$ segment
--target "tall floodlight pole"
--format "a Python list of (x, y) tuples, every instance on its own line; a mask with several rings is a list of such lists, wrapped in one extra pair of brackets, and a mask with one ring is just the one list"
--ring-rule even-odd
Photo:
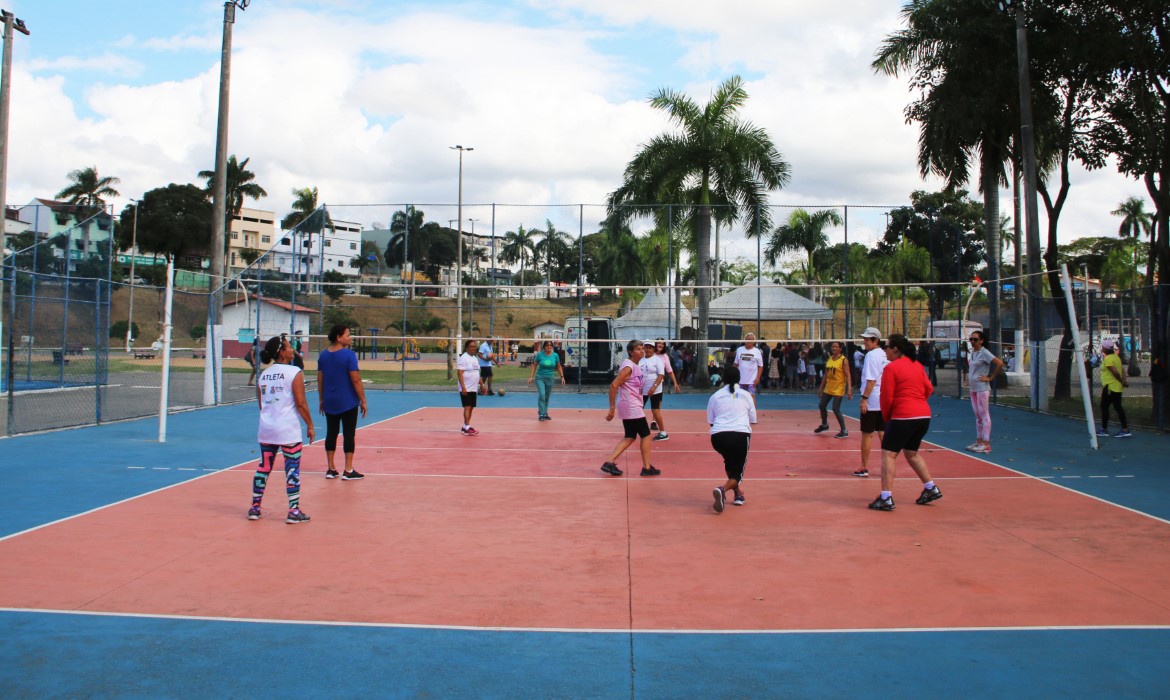
[(458, 202), (457, 209), (458, 229), (457, 252), (456, 287), (457, 308), (456, 353), (462, 352), (462, 313), (463, 309), (461, 284), (463, 239), (462, 234), (462, 164), (464, 151), (471, 151), (475, 148), (456, 145), (448, 148), (459, 151), (458, 188)]
[[(5, 279), (3, 261), (6, 243), (5, 223), (7, 219), (6, 191), (7, 177), (9, 114), (12, 49), (12, 44), (14, 37), (14, 30), (26, 35), (30, 34), (24, 22), (6, 10), (0, 10), (4, 21), (2, 72), (0, 76), (0, 208), (4, 211), (3, 220), (0, 220), (0, 338), (4, 337), (2, 315)], [(0, 371), (4, 363), (0, 362)], [(34, 244), (37, 243), (34, 233)], [(4, 349), (0, 349), (1, 357)], [(13, 264), (15, 269), (15, 258)]]
[(1040, 245), (1036, 183), (1037, 173), (1033, 125), (1027, 36), (1023, 0), (998, 0), (1001, 11), (1013, 10), (1016, 28), (1016, 34), (1020, 111), (1021, 123), (1020, 127), (1025, 196), (1026, 234), (1029, 304), (1030, 382), (1030, 407), (1034, 410), (1045, 410), (1047, 406), (1046, 377), (1046, 361), (1043, 356), (1044, 344), (1040, 313), (1041, 307), (1042, 283), (1040, 277)]
[(227, 162), (232, 32), (237, 7), (245, 11), (252, 0), (228, 0), (224, 6), (224, 11), (216, 153), (213, 186), (212, 232), (209, 277), (209, 291), (211, 295), (209, 314), (208, 350), (211, 354), (205, 367), (204, 404), (218, 403), (222, 395), (222, 349), (223, 286), (226, 281), (225, 266), (226, 215), (227, 209), (226, 176)]
[(135, 272), (135, 266), (137, 254), (136, 242), (137, 222), (140, 211), (141, 200), (134, 200), (134, 220), (132, 228), (131, 260), (130, 275), (129, 298), (129, 305), (127, 327), (125, 339), (125, 350), (128, 354), (131, 352), (134, 300)]

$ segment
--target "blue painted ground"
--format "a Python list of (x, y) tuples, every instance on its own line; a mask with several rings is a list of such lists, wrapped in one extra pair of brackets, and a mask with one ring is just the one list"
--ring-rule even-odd
[[(0, 611), (0, 698), (87, 697), (500, 697), (733, 697), (1164, 698), (1170, 696), (1170, 629), (765, 634), (553, 633), (436, 630), (184, 620)], [(145, 420), (1, 440), (7, 497), (0, 513), (0, 535), (8, 535), (255, 458), (255, 407), (249, 404), (170, 416), (168, 443), (157, 444), (157, 421)], [(995, 449), (989, 461), (1170, 520), (1170, 464), (1167, 437), (1142, 432), (1129, 440), (1106, 439), (1100, 452), (1090, 451), (1084, 425), (1067, 419), (993, 407)], [(974, 439), (968, 403), (938, 398), (930, 440), (959, 450)], [(372, 393), (371, 417), (385, 418), (425, 405), (457, 406), (453, 393)], [(815, 410), (815, 397), (764, 396), (761, 408)], [(604, 396), (555, 393), (552, 407), (603, 408)], [(533, 394), (514, 393), (502, 398), (484, 398), (481, 406), (533, 406)], [(703, 409), (706, 396), (669, 396), (667, 407)], [(728, 562), (729, 583), (738, 563)]]

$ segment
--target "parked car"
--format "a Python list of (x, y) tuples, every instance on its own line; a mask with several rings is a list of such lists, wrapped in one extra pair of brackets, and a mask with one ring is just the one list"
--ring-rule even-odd
[(956, 340), (949, 342), (945, 342), (935, 343), (933, 347), (936, 366), (939, 369), (945, 369), (948, 364), (954, 362), (958, 353), (958, 344)]

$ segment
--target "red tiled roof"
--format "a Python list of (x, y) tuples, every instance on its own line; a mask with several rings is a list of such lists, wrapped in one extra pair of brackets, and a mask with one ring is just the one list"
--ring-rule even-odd
[[(263, 300), (265, 302), (286, 310), (294, 310), (294, 305), (287, 301), (265, 297)], [(318, 310), (307, 307), (297, 304), (294, 311), (318, 314)], [(241, 302), (234, 299), (229, 300), (225, 299), (224, 304), (225, 307), (234, 305)], [(256, 295), (249, 295), (249, 298), (254, 301), (256, 300)]]

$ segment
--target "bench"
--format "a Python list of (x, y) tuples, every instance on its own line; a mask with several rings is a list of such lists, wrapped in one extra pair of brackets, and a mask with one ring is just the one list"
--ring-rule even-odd
[(522, 359), (519, 365), (521, 368), (530, 367), (533, 365), (534, 361), (533, 359)]
[(133, 355), (134, 359), (142, 359), (151, 360), (156, 358), (156, 354), (151, 351), (142, 350), (140, 351), (134, 351)]
[(194, 349), (192, 352), (192, 359), (206, 359), (206, 349)]

